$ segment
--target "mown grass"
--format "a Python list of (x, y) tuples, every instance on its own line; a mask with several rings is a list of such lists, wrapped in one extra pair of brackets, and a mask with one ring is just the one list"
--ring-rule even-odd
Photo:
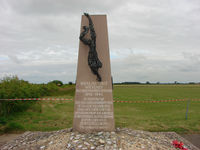
[(183, 99), (200, 98), (200, 85), (124, 85), (116, 85), (114, 89), (114, 99), (127, 100), (160, 100), (165, 99), (163, 100), (174, 99)]
[[(126, 127), (138, 130), (157, 131), (174, 131), (180, 133), (200, 133), (200, 101), (190, 101), (188, 114), (188, 118), (186, 121), (185, 116), (187, 104), (187, 100), (183, 102), (174, 102), (152, 103), (115, 103), (114, 105), (115, 121), (116, 127)], [(25, 131), (29, 130), (34, 131), (49, 131), (61, 129), (68, 128), (72, 126), (73, 118), (73, 102), (63, 101), (40, 101), (35, 104), (25, 112), (20, 112), (6, 118), (0, 123), (0, 132), (19, 131)], [(124, 100), (133, 100), (131, 101), (140, 100), (155, 100), (178, 99), (187, 99), (200, 98), (200, 85), (134, 85), (129, 85), (127, 86), (114, 86), (114, 90), (113, 94), (115, 99)], [(73, 98), (74, 92), (74, 85), (72, 86), (68, 86), (60, 89), (53, 97), (58, 97)]]
[[(152, 103), (115, 103), (115, 118), (116, 126), (133, 128), (133, 129), (153, 131), (174, 131), (180, 133), (186, 133), (200, 132), (200, 101), (190, 101), (189, 105), (188, 118), (186, 121), (185, 117), (187, 105), (187, 101), (182, 102), (174, 102)], [(118, 85), (120, 86), (115, 86), (114, 91), (114, 99), (119, 100), (140, 101), (147, 100), (161, 100), (180, 99), (184, 99), (188, 100), (195, 99), (200, 99), (200, 85), (128, 85), (124, 86)]]
[[(12, 132), (14, 131), (12, 126), (16, 126), (14, 125), (16, 124), (22, 128), (16, 128), (16, 130), (21, 131), (49, 131), (72, 127), (71, 126), (72, 124), (73, 114), (73, 104), (72, 102), (66, 103), (68, 102), (57, 101), (53, 102), (47, 101), (43, 101), (45, 102), (37, 102), (37, 104), (34, 104), (34, 107), (27, 110), (29, 111), (25, 112), (19, 112), (7, 117), (4, 122), (7, 122), (3, 124), (2, 123), (1, 132), (1, 133), (6, 132)], [(13, 124), (9, 125), (11, 121)]]
[(125, 127), (131, 128), (139, 130), (158, 131), (174, 131), (180, 133), (184, 133), (186, 132), (190, 133), (195, 132), (199, 132), (200, 130), (200, 113), (199, 108), (200, 106), (200, 102), (191, 102), (189, 106), (188, 120), (185, 119), (186, 108), (187, 102), (171, 102), (169, 103), (141, 103), (133, 104), (135, 103), (130, 104), (124, 103), (116, 103), (115, 106), (115, 116), (116, 126)]

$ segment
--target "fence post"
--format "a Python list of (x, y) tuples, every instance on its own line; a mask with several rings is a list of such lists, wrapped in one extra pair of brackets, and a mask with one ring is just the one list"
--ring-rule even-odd
[(188, 116), (188, 112), (190, 100), (188, 98), (187, 105), (186, 114), (185, 118), (187, 121)]

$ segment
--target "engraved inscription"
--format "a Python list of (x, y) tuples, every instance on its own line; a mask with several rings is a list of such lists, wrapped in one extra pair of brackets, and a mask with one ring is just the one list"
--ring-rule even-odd
[(80, 128), (85, 129), (107, 129), (108, 125), (108, 120), (106, 119), (112, 119), (114, 118), (112, 108), (113, 101), (106, 101), (104, 97), (104, 93), (108, 92), (112, 92), (112, 89), (105, 89), (104, 86), (107, 86), (107, 82), (80, 82), (81, 88), (82, 89), (77, 89), (76, 92), (80, 92), (84, 95), (83, 99), (79, 100), (77, 99), (75, 102), (76, 107), (77, 109), (75, 113), (75, 118), (81, 119), (80, 120)]

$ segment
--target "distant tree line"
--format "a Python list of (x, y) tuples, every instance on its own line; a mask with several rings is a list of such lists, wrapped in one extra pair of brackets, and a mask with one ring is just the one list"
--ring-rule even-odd
[[(54, 80), (49, 82), (48, 81), (48, 85), (50, 83), (52, 83), (60, 87), (64, 85), (62, 81), (58, 80)], [(72, 85), (74, 83), (70, 81), (69, 80), (68, 85)], [(65, 83), (65, 85), (66, 85), (66, 84)]]
[(141, 82), (129, 82), (125, 81), (127, 82), (118, 82), (113, 84), (118, 85), (120, 85), (127, 84), (125, 85), (130, 84), (200, 84), (200, 82), (188, 82), (182, 83), (184, 82), (179, 82), (175, 81), (170, 83), (171, 82), (165, 83), (159, 82), (159, 81), (154, 83), (149, 81), (143, 82), (145, 83)]

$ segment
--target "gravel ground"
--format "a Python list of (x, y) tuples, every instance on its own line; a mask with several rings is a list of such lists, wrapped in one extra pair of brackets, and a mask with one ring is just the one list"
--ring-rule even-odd
[(124, 128), (117, 128), (115, 132), (105, 132), (87, 133), (83, 133), (73, 132), (71, 128), (57, 131), (49, 132), (26, 132), (20, 136), (15, 139), (8, 142), (0, 147), (1, 150), (15, 150), (13, 149), (22, 150), (80, 150), (176, 150), (172, 145), (172, 141), (175, 140), (182, 141), (186, 147), (190, 150), (200, 150), (189, 142), (174, 132), (153, 132), (141, 131)]
[(199, 148), (200, 148), (200, 134), (182, 134), (181, 136), (192, 143), (193, 144)]
[(22, 134), (2, 134), (4, 135), (0, 135), (0, 147), (9, 141), (10, 141), (16, 138)]

